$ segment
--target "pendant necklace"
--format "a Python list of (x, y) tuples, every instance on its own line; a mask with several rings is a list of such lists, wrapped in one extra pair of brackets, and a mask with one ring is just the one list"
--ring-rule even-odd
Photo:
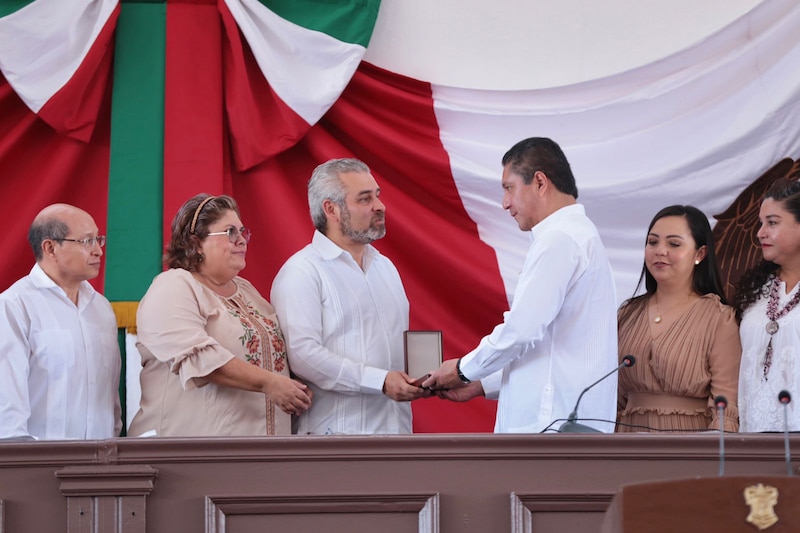
[[(662, 314), (659, 309), (658, 302), (658, 297), (654, 292), (653, 298), (654, 296), (654, 301), (656, 309), (656, 315), (653, 320), (654, 323), (658, 324), (662, 322)], [(670, 312), (673, 309), (684, 302), (681, 301), (676, 304), (672, 306), (663, 313), (664, 316)]]
[(800, 299), (800, 291), (799, 289), (788, 303), (778, 311), (779, 295), (779, 280), (776, 275), (772, 280), (767, 304), (766, 315), (768, 319), (765, 329), (770, 336), (766, 351), (763, 366), (763, 380), (767, 381), (770, 367), (771, 367), (773, 354), (772, 341), (773, 336), (780, 328), (777, 320), (789, 313), (797, 304)]

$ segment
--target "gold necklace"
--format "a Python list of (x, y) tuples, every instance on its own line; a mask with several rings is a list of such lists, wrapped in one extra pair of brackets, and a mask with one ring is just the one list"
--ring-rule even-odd
[[(658, 324), (662, 322), (662, 314), (659, 309), (657, 293), (654, 293), (654, 299), (656, 310), (656, 315), (653, 319), (654, 323)], [(684, 303), (684, 301), (680, 301), (666, 310), (663, 314), (664, 316), (670, 312), (671, 310)], [(691, 295), (686, 298), (687, 302), (691, 296)]]

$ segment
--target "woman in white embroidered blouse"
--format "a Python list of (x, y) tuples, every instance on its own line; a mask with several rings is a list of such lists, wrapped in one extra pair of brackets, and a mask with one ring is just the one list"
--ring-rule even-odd
[(141, 302), (137, 314), (138, 346), (142, 357), (140, 409), (131, 424), (129, 435), (154, 434), (164, 436), (291, 435), (291, 415), (303, 413), (310, 406), (312, 393), (305, 384), (290, 378), (283, 337), (273, 308), (250, 283), (237, 275), (245, 267), (245, 257), (251, 232), (242, 225), (236, 203), (231, 197), (200, 194), (190, 199), (181, 207), (172, 223), (172, 235), (164, 260), (169, 269), (156, 277)]
[[(743, 275), (737, 286), (734, 304), (741, 322), (740, 333), (743, 349), (739, 385), (740, 432), (782, 431), (784, 427), (784, 408), (777, 396), (783, 389), (800, 397), (800, 309), (794, 310), (800, 298), (800, 182), (782, 179), (775, 182), (766, 193), (759, 212), (760, 229), (757, 234), (762, 250), (763, 258), (761, 262)], [(787, 406), (789, 430), (800, 431), (800, 409), (795, 402)]]

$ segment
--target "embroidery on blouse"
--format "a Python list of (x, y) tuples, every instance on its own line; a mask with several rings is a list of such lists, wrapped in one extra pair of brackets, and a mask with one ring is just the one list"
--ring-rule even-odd
[(773, 335), (780, 329), (777, 320), (789, 313), (797, 304), (800, 299), (800, 291), (799, 289), (788, 303), (778, 311), (779, 295), (779, 281), (777, 277), (773, 277), (772, 279), (766, 311), (766, 315), (769, 320), (765, 328), (770, 337), (766, 350), (763, 366), (763, 372), (762, 377), (764, 381), (768, 381), (768, 374), (772, 363), (773, 355), (772, 341)]
[[(239, 339), (246, 351), (244, 357), (251, 364), (278, 373), (282, 372), (286, 367), (286, 352), (284, 339), (277, 322), (264, 315), (241, 296), (237, 294), (230, 298), (221, 298), (231, 315), (240, 321), (243, 332)], [(267, 435), (275, 435), (275, 406), (272, 401), (267, 400)]]

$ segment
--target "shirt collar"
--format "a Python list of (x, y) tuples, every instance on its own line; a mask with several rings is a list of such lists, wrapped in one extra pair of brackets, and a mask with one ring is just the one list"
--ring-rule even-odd
[(578, 203), (572, 204), (560, 208), (546, 217), (532, 228), (531, 233), (531, 238), (534, 239), (547, 230), (559, 225), (562, 225), (567, 219), (577, 215), (585, 216), (585, 210), (583, 205)]
[[(345, 254), (348, 259), (353, 260), (351, 254), (336, 244), (318, 230), (315, 230), (312, 240), (312, 246), (321, 256), (324, 260), (333, 260)], [(365, 271), (371, 262), (379, 253), (376, 248), (371, 245), (366, 245), (364, 255)]]
[[(55, 290), (67, 298), (65, 291), (52, 280), (43, 270), (37, 262), (32, 268), (29, 274), (34, 286), (39, 289)], [(79, 287), (79, 295), (78, 297), (79, 307), (82, 308), (89, 302), (95, 293), (94, 289), (88, 281), (82, 281)]]

